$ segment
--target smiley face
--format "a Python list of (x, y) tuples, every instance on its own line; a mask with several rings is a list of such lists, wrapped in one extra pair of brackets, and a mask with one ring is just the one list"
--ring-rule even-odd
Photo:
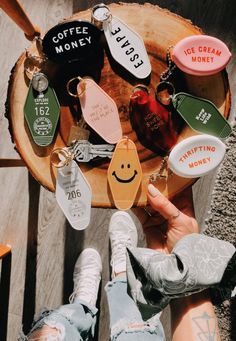
[(127, 140), (126, 138), (119, 141), (113, 154), (111, 162), (108, 169), (108, 181), (112, 196), (116, 207), (124, 210), (128, 209), (132, 206), (139, 188), (142, 178), (142, 171), (137, 152), (134, 142), (129, 139)]
[[(123, 183), (129, 183), (133, 181), (138, 173), (136, 169), (135, 169), (132, 176), (128, 178), (122, 178), (118, 176), (117, 177), (116, 171), (113, 171), (112, 174), (118, 182)], [(129, 162), (127, 165), (126, 165), (122, 163), (120, 168), (123, 170), (125, 170), (125, 165), (128, 170), (132, 167), (131, 166)], [(122, 173), (121, 171), (120, 173)], [(127, 173), (126, 171), (125, 173)]]

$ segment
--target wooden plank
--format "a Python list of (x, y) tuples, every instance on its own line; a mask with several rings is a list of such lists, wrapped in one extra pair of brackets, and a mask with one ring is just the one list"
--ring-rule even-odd
[(9, 159), (4, 158), (0, 159), (0, 167), (25, 167), (25, 162), (23, 160), (19, 159)]
[[(27, 302), (34, 305), (38, 313), (45, 305), (54, 308), (63, 303), (62, 291), (63, 285), (63, 264), (64, 256), (63, 237), (58, 231), (58, 225), (63, 233), (65, 219), (57, 206), (54, 196), (41, 188), (37, 203), (36, 193), (38, 184), (29, 176), (26, 168), (16, 167), (18, 168), (0, 168), (0, 197), (1, 203), (0, 212), (1, 216), (0, 237), (1, 242), (11, 244), (13, 248), (12, 255), (12, 263), (8, 326), (8, 341), (16, 340), (22, 325), (23, 316), (26, 312), (24, 305), (24, 292), (32, 295), (35, 291), (35, 301)], [(0, 82), (0, 129), (1, 133), (0, 144), (0, 158), (17, 158), (18, 156), (14, 149), (8, 130), (8, 123), (3, 117), (8, 81), (11, 69), (19, 56), (29, 44), (24, 35), (10, 19), (1, 10), (0, 15), (0, 29), (5, 33), (0, 36), (1, 57), (0, 62), (2, 76)], [(33, 22), (41, 27), (42, 31), (46, 31), (65, 17), (72, 15), (72, 0), (65, 1), (57, 0), (38, 2), (32, 2), (28, 0), (20, 0)], [(47, 277), (45, 291), (50, 291), (46, 299), (44, 296), (44, 292), (38, 289), (41, 281)], [(47, 255), (42, 264), (36, 254), (40, 251)], [(34, 233), (40, 229), (40, 237), (40, 248), (36, 247), (38, 242)], [(36, 283), (30, 283), (30, 279), (34, 277), (34, 270), (37, 277)], [(31, 311), (27, 321), (32, 321), (35, 311)], [(45, 263), (51, 263), (50, 273), (48, 273)], [(56, 287), (49, 286), (48, 282), (59, 283)], [(57, 248), (57, 237), (61, 242), (61, 247)], [(47, 205), (49, 200), (53, 201), (54, 205)], [(40, 212), (37, 219), (36, 210)], [(58, 263), (58, 259), (62, 259), (62, 263)], [(29, 271), (33, 271), (30, 278)], [(52, 231), (48, 234), (44, 231)], [(45, 240), (41, 235), (45, 235)], [(50, 280), (55, 277), (55, 281)]]

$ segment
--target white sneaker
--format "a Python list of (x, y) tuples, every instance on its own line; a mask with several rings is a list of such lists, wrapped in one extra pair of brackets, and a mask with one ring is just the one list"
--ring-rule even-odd
[(119, 273), (126, 272), (126, 247), (137, 246), (138, 236), (136, 227), (130, 215), (123, 211), (118, 211), (112, 215), (109, 226), (109, 232), (111, 247), (111, 259), (112, 275), (112, 279)]
[(72, 294), (69, 299), (70, 303), (73, 303), (74, 299), (78, 298), (88, 303), (93, 306), (96, 306), (97, 296), (100, 282), (101, 278), (102, 266), (101, 258), (99, 254), (95, 249), (91, 248), (85, 248), (81, 253), (76, 262), (74, 269), (73, 279), (74, 283), (74, 289)]

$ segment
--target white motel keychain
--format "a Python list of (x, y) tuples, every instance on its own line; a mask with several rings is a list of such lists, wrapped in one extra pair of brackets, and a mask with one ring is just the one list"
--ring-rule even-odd
[[(72, 227), (77, 230), (83, 230), (88, 226), (90, 221), (91, 209), (92, 191), (90, 186), (83, 174), (77, 163), (73, 160), (67, 160), (66, 156), (65, 154), (63, 163), (63, 148), (58, 156), (60, 155), (61, 161), (56, 163), (54, 160), (51, 160), (52, 164), (58, 168), (57, 178), (56, 183), (56, 199), (59, 205), (66, 217)], [(53, 155), (56, 156), (55, 152)]]
[[(71, 96), (79, 98), (81, 108), (85, 122), (95, 131), (107, 142), (111, 144), (115, 144), (121, 139), (122, 135), (122, 130), (117, 106), (113, 99), (100, 87), (96, 83), (93, 79), (84, 77), (84, 78), (79, 77), (75, 77), (67, 83), (67, 91)], [(77, 93), (73, 94), (70, 90), (70, 86), (73, 81), (78, 81), (77, 89)]]
[(151, 65), (149, 59), (143, 40), (141, 36), (122, 21), (118, 18), (113, 16), (109, 8), (104, 4), (100, 4), (93, 7), (92, 12), (92, 23), (96, 25), (98, 28), (103, 29), (112, 57), (121, 65), (138, 79), (145, 79), (150, 75), (151, 71)]
[(203, 176), (207, 174), (218, 166), (222, 161), (224, 157), (226, 149), (225, 144), (218, 138), (214, 136), (204, 134), (187, 138), (182, 141), (175, 146), (170, 153), (168, 161), (170, 169), (176, 174), (182, 177), (189, 178), (194, 178)]

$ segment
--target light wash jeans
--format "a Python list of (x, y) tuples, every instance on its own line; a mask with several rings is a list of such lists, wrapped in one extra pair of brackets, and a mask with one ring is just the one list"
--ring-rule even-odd
[(150, 319), (150, 322), (146, 321), (145, 323), (143, 320), (141, 314), (135, 303), (132, 299), (127, 293), (127, 283), (126, 276), (120, 276), (115, 279), (107, 284), (105, 288), (107, 295), (110, 317), (111, 341), (164, 341), (165, 339), (163, 328), (158, 316), (155, 318)]
[[(114, 280), (108, 283), (105, 288), (107, 295), (110, 315), (111, 339), (113, 341), (161, 341), (165, 340), (163, 329), (158, 317), (153, 323), (143, 322), (141, 315), (136, 305), (127, 293), (127, 282), (126, 277), (119, 276)], [(35, 324), (27, 337), (23, 335), (19, 338), (19, 341), (27, 340), (34, 331), (45, 325), (56, 328), (58, 332), (57, 336), (49, 336), (35, 340), (50, 341), (86, 341), (93, 338), (96, 321), (97, 308), (91, 306), (79, 299), (75, 299), (73, 304), (64, 305), (53, 311), (47, 311), (43, 313)]]

